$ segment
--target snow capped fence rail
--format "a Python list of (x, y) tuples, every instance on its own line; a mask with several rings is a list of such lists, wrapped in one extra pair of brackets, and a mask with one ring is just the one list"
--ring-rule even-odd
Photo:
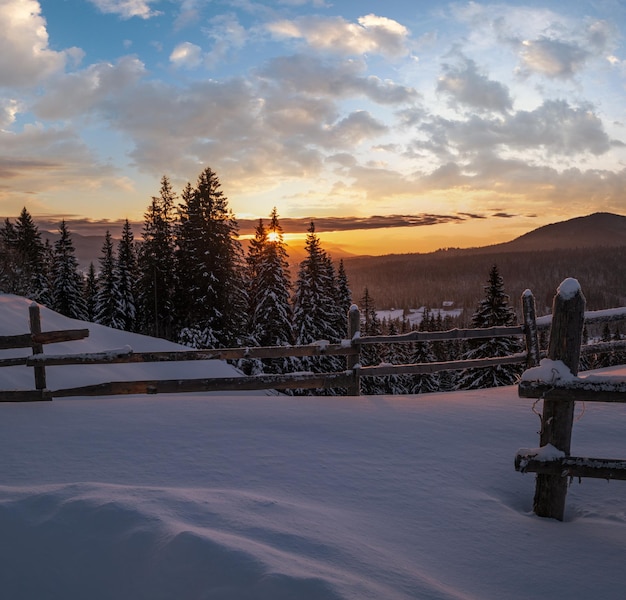
[[(561, 283), (554, 298), (547, 359), (541, 360), (539, 365), (528, 369), (522, 376), (519, 386), (519, 395), (526, 398), (543, 399), (543, 413), (541, 417), (540, 447), (536, 449), (521, 449), (515, 457), (515, 467), (517, 471), (537, 473), (536, 485), (533, 508), (536, 515), (563, 520), (568, 483), (569, 479), (583, 477), (626, 480), (626, 460), (574, 457), (570, 456), (575, 401), (617, 402), (626, 404), (626, 379), (617, 377), (577, 376), (580, 362), (583, 328), (589, 313), (585, 313), (585, 298), (577, 281), (570, 278)], [(598, 311), (589, 318), (590, 322), (606, 322), (626, 317), (626, 312), (623, 308), (609, 311)]]
[[(91, 353), (52, 355), (43, 353), (44, 344), (81, 339), (89, 335), (89, 329), (42, 332), (38, 306), (34, 303), (29, 307), (30, 333), (14, 336), (0, 337), (0, 349), (32, 348), (31, 356), (0, 359), (0, 367), (23, 365), (34, 368), (35, 390), (0, 390), (0, 401), (26, 401), (49, 400), (55, 397), (130, 394), (145, 394), (217, 391), (312, 389), (346, 389), (349, 395), (361, 394), (361, 381), (363, 377), (381, 377), (397, 375), (424, 375), (445, 371), (486, 368), (508, 364), (525, 364), (527, 368), (537, 366), (541, 358), (537, 331), (549, 326), (551, 321), (542, 317), (543, 322), (536, 318), (534, 299), (530, 291), (526, 290), (522, 296), (523, 322), (515, 326), (502, 326), (477, 329), (457, 329), (427, 332), (417, 331), (401, 335), (375, 336), (360, 336), (361, 315), (357, 306), (352, 306), (348, 314), (348, 339), (334, 344), (322, 340), (306, 346), (251, 347), (159, 352), (135, 352), (129, 347)], [(265, 374), (239, 377), (110, 382), (72, 388), (48, 389), (46, 382), (46, 368), (67, 365), (100, 365), (126, 363), (168, 362), (209, 360), (273, 359), (287, 357), (319, 357), (324, 356), (346, 356), (346, 370), (331, 373), (303, 372), (275, 375)], [(525, 339), (526, 351), (508, 355), (487, 358), (405, 364), (382, 363), (370, 366), (361, 366), (362, 349), (369, 344), (392, 344), (487, 339), (522, 335)], [(626, 317), (626, 308), (607, 311), (604, 315), (593, 314), (593, 319)], [(533, 383), (535, 389), (547, 392)]]

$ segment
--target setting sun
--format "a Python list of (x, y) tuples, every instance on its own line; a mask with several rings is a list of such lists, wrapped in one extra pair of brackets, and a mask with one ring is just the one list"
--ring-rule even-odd
[(278, 232), (274, 231), (269, 231), (267, 237), (268, 241), (274, 243), (279, 242), (280, 240), (280, 235)]

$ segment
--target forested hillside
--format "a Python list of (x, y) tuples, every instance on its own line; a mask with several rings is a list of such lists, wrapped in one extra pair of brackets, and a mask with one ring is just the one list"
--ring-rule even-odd
[(586, 296), (588, 309), (593, 310), (626, 305), (626, 240), (624, 246), (609, 248), (572, 248), (547, 251), (518, 251), (497, 253), (484, 249), (439, 251), (434, 253), (345, 258), (344, 263), (355, 300), (359, 298), (366, 286), (379, 309), (416, 307), (424, 305), (432, 307), (440, 306), (443, 301), (450, 300), (468, 309), (470, 316), (477, 303), (484, 295), (484, 283), (492, 265), (497, 264), (512, 305), (518, 308), (522, 291), (529, 288), (535, 296), (539, 315), (549, 312), (556, 288), (563, 279), (570, 276), (578, 279)]

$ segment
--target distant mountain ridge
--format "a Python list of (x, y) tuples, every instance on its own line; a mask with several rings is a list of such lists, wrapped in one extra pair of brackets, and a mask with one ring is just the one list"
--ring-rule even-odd
[(474, 251), (489, 252), (507, 252), (551, 250), (569, 248), (592, 248), (626, 246), (626, 216), (604, 212), (598, 212), (586, 216), (573, 218), (565, 221), (554, 223), (540, 227), (510, 241), (490, 246), (472, 249)]
[(491, 265), (497, 264), (512, 302), (516, 303), (525, 289), (532, 289), (543, 315), (549, 310), (555, 290), (564, 278), (573, 277), (579, 280), (586, 293), (589, 311), (626, 305), (626, 217), (609, 213), (595, 213), (538, 228), (509, 242), (488, 246), (465, 249), (454, 248), (425, 253), (390, 254), (385, 256), (365, 256), (343, 259), (354, 301), (358, 303), (366, 287), (378, 309), (411, 308), (424, 305), (437, 308), (444, 300), (453, 300), (456, 304), (472, 310), (483, 294), (483, 288)]
[[(626, 216), (604, 212), (600, 212), (547, 225), (538, 228), (510, 241), (498, 244), (464, 249), (452, 249), (443, 251), (450, 254), (491, 254), (507, 252), (542, 251), (557, 249), (626, 246)], [(103, 236), (87, 236), (72, 232), (72, 238), (76, 251), (76, 256), (82, 269), (86, 269), (92, 261), (97, 268), (104, 240)], [(375, 260), (381, 256), (358, 256), (347, 253), (337, 245), (328, 246), (324, 243), (324, 248), (335, 259)], [(291, 244), (288, 249), (292, 265), (297, 265), (305, 256), (304, 248)], [(42, 238), (49, 238), (52, 245), (58, 238), (58, 232), (42, 231)], [(136, 232), (135, 239), (140, 239), (140, 235)], [(117, 245), (117, 239), (114, 231), (113, 236)]]

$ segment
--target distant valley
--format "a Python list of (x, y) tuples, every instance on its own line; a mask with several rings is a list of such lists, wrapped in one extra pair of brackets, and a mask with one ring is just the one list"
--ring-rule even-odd
[(608, 213), (597, 213), (541, 227), (509, 242), (480, 248), (443, 250), (426, 254), (408, 254), (371, 257), (346, 257), (344, 261), (355, 301), (357, 305), (366, 286), (378, 309), (411, 308), (422, 306), (439, 307), (445, 301), (453, 301), (455, 305), (465, 307), (470, 315), (477, 303), (484, 295), (483, 289), (491, 266), (495, 263), (504, 279), (505, 289), (510, 296), (511, 304), (517, 307), (522, 293), (529, 288), (535, 296), (539, 315), (549, 312), (556, 288), (565, 277), (573, 277), (578, 279), (586, 296), (589, 310), (626, 305), (626, 217)]

